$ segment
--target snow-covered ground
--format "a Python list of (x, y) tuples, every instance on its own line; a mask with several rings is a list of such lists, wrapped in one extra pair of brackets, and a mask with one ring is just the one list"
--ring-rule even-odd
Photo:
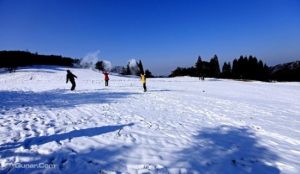
[(148, 79), (148, 92), (144, 93), (138, 78), (111, 76), (110, 87), (104, 87), (103, 75), (92, 70), (80, 69), (70, 69), (74, 74), (78, 76), (76, 92), (69, 91), (70, 85), (65, 83), (65, 68), (56, 67), (19, 69), (16, 73), (0, 73), (0, 173), (102, 173), (181, 173), (238, 174), (242, 173), (261, 174), (276, 174), (280, 173), (293, 174), (299, 174), (300, 170), (300, 83), (279, 83), (245, 82), (228, 80), (208, 79), (204, 81), (188, 77)]

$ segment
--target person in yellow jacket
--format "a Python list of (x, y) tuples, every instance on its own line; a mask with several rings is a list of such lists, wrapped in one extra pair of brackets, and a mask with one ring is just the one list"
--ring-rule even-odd
[(146, 83), (146, 78), (145, 74), (141, 74), (140, 77), (141, 75), (141, 81), (143, 85), (144, 92), (148, 91), (147, 90)]

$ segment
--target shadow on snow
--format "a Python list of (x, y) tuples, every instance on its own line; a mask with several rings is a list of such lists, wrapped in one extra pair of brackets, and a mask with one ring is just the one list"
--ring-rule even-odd
[[(188, 173), (216, 174), (221, 173), (250, 174), (279, 174), (280, 170), (273, 164), (279, 157), (273, 152), (260, 144), (254, 133), (249, 128), (239, 128), (228, 126), (220, 126), (215, 128), (207, 128), (200, 131), (193, 139), (194, 143), (189, 147), (174, 153), (175, 161), (166, 167), (168, 168), (185, 168)], [(88, 149), (78, 152), (66, 146), (50, 154), (45, 155), (36, 153), (32, 153), (14, 152), (12, 148), (16, 148), (20, 146), (29, 147), (34, 144), (39, 145), (53, 141), (59, 141), (71, 138), (98, 135), (122, 129), (125, 126), (132, 126), (133, 123), (125, 125), (106, 126), (98, 128), (92, 128), (72, 131), (67, 133), (39, 137), (35, 137), (27, 139), (23, 142), (13, 143), (9, 143), (1, 145), (2, 151), (1, 157), (6, 158), (20, 156), (27, 157), (31, 157), (32, 160), (21, 164), (37, 164), (42, 163), (51, 164), (55, 164), (54, 172), (75, 173), (98, 172), (102, 170), (119, 171), (127, 171), (126, 162), (126, 156), (133, 147), (121, 145), (115, 145), (92, 149)], [(1, 171), (16, 173), (43, 170), (41, 169), (20, 169), (7, 166)], [(76, 167), (79, 163), (81, 167)], [(76, 171), (82, 169), (84, 171)]]
[(71, 67), (61, 66), (41, 65), (32, 65), (34, 66), (29, 66), (17, 67), (17, 70), (15, 71), (24, 70), (40, 70), (44, 71), (45, 70), (60, 71), (67, 71), (65, 70)]
[(44, 136), (34, 137), (29, 138), (22, 142), (8, 143), (0, 145), (0, 152), (4, 150), (17, 148), (21, 146), (22, 146), (26, 149), (28, 149), (33, 145), (40, 145), (55, 141), (58, 143), (63, 140), (69, 139), (70, 141), (72, 138), (83, 137), (90, 137), (112, 132), (122, 129), (126, 126), (133, 126), (133, 123), (129, 123), (131, 124), (121, 125), (107, 126), (90, 128), (77, 130), (74, 130), (70, 132), (59, 134), (48, 135)]
[[(9, 150), (12, 148), (16, 148), (22, 146), (28, 148), (32, 145), (41, 145), (50, 142), (54, 141), (58, 142), (63, 140), (86, 136), (90, 137), (116, 131), (122, 129), (126, 126), (133, 126), (133, 122), (129, 124), (121, 125), (107, 126), (92, 128), (71, 131), (71, 132), (46, 136), (28, 138), (23, 142), (12, 143), (8, 143), (1, 145), (0, 155), (2, 158), (13, 157), (27, 157), (32, 159), (26, 162), (21, 162), (18, 164), (25, 165), (33, 165), (46, 164), (50, 165), (54, 163), (55, 167), (51, 169), (47, 169), (51, 174), (50, 170), (55, 173), (63, 171), (67, 173), (86, 173), (104, 170), (113, 170), (115, 171), (126, 170), (126, 164), (124, 159), (117, 158), (121, 155), (128, 153), (131, 147), (123, 145), (115, 145), (99, 148), (94, 148), (86, 149), (80, 152), (76, 151), (70, 147), (65, 146), (62, 148), (49, 154), (34, 153), (22, 152), (14, 152), (14, 150)], [(43, 172), (46, 168), (37, 168), (39, 167), (31, 168), (19, 168), (8, 164), (5, 168), (0, 168), (0, 173), (18, 173)], [(80, 164), (80, 168), (76, 167), (76, 164)], [(79, 168), (82, 171), (78, 171)]]
[(202, 173), (218, 174), (219, 173), (229, 173), (242, 174), (246, 173), (253, 174), (279, 174), (280, 170), (276, 167), (269, 164), (276, 161), (279, 157), (273, 152), (269, 150), (265, 147), (259, 144), (257, 138), (254, 133), (247, 128), (239, 128), (228, 126), (220, 126), (216, 128), (207, 128), (200, 131), (194, 138), (194, 145), (183, 150), (178, 153), (179, 158), (174, 165), (179, 166), (188, 166), (192, 170)]
[(117, 99), (125, 98), (130, 95), (140, 94), (139, 93), (125, 92), (103, 92), (98, 91), (94, 92), (72, 92), (68, 90), (53, 90), (49, 91), (42, 92), (20, 91), (0, 91), (1, 100), (0, 101), (0, 106), (1, 106), (7, 109), (15, 109), (23, 107), (37, 107), (58, 108), (62, 108), (75, 107), (78, 105), (86, 104), (109, 103), (116, 102)]

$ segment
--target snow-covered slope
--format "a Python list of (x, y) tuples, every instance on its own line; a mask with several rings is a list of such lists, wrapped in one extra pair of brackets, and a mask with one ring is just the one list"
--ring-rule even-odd
[(22, 69), (10, 74), (0, 73), (0, 173), (108, 173), (112, 172), (137, 173), (198, 173), (225, 174), (230, 173), (275, 174), (279, 173), (298, 174), (300, 170), (300, 83), (279, 83), (245, 82), (227, 80), (209, 79), (205, 81), (200, 81), (196, 78), (187, 77), (148, 79), (149, 92), (143, 93), (139, 79), (119, 76), (111, 76), (110, 87), (104, 87), (102, 74), (90, 70), (80, 69), (70, 69), (78, 76), (76, 92), (69, 91), (70, 84), (65, 84), (65, 69), (59, 67)]

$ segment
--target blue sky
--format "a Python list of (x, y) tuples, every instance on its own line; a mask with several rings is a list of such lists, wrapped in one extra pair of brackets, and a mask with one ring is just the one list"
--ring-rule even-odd
[(300, 0), (177, 0), (110, 0), (102, 1), (80, 0), (0, 0), (0, 50), (27, 50), (44, 54), (57, 54), (79, 58), (84, 57), (87, 53), (99, 50), (101, 58), (109, 60), (115, 65), (125, 65), (130, 58), (142, 59), (145, 67), (150, 69), (156, 74), (167, 74), (177, 66), (189, 66), (194, 64), (198, 55), (207, 60), (217, 53), (220, 63), (231, 60), (242, 55), (254, 55), (271, 65), (300, 59)]

